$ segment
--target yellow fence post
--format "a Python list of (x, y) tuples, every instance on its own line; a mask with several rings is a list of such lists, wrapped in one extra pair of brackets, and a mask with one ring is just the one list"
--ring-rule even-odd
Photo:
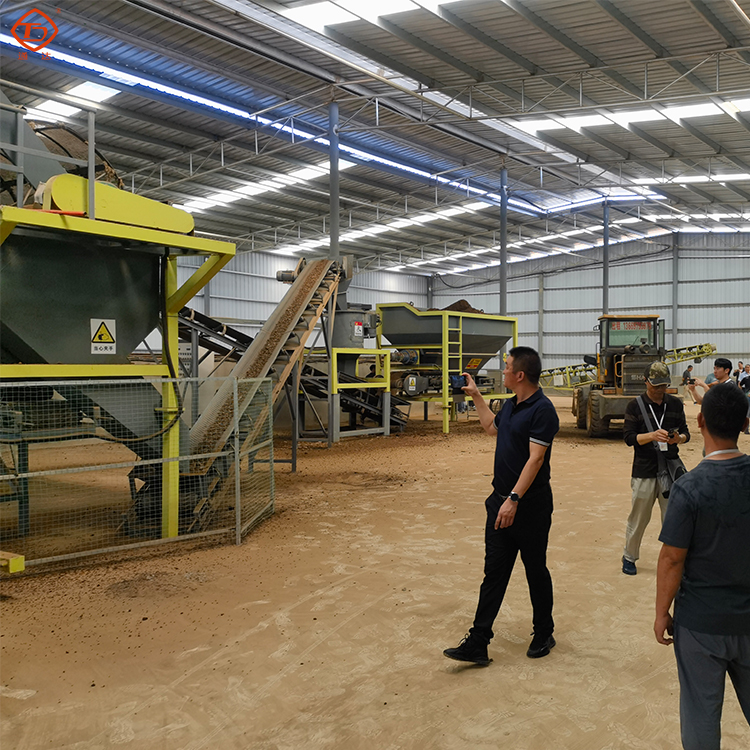
[(451, 406), (450, 393), (450, 387), (448, 374), (449, 366), (449, 312), (443, 312), (442, 317), (442, 356), (441, 360), (442, 378), (442, 430), (444, 434), (448, 434), (450, 427)]
[[(179, 529), (179, 461), (167, 461), (180, 456), (179, 419), (163, 436), (163, 457), (165, 461), (162, 465), (162, 538), (178, 537)], [(178, 359), (178, 313), (174, 311), (167, 314), (167, 330), (163, 340), (164, 361), (166, 361), (166, 346), (168, 341), (170, 358), (177, 368)], [(165, 382), (162, 387), (163, 399), (163, 417), (165, 427), (177, 415), (178, 405), (176, 390), (178, 386), (176, 383)], [(167, 298), (171, 297), (177, 289), (177, 257), (167, 259)]]

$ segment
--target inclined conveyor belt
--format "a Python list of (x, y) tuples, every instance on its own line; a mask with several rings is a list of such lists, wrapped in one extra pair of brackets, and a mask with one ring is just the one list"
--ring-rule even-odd
[[(303, 267), (280, 303), (231, 372), (231, 378), (224, 382), (190, 431), (190, 455), (197, 455), (220, 452), (228, 440), (234, 426), (234, 408), (233, 380), (266, 378), (275, 369), (274, 400), (283, 387), (295, 361), (303, 354), (305, 342), (325, 310), (330, 298), (336, 294), (340, 272), (336, 263), (328, 258), (310, 262)], [(259, 383), (239, 382), (238, 387), (238, 411), (240, 416), (259, 388)], [(211, 466), (213, 458), (191, 460), (190, 474), (204, 474)]]

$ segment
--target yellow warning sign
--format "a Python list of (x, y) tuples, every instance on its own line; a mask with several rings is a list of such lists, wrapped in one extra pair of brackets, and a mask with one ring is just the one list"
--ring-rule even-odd
[(480, 367), (482, 360), (481, 358), (473, 358), (467, 363), (466, 368), (468, 370), (476, 369)]
[(103, 343), (114, 344), (115, 340), (104, 322), (102, 322), (94, 335), (92, 339), (92, 343)]
[(99, 319), (90, 319), (91, 345), (91, 353), (98, 355), (116, 354), (116, 319)]

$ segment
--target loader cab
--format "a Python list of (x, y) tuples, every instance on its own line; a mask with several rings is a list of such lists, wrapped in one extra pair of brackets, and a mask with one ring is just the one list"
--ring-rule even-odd
[(663, 320), (657, 315), (620, 316), (614, 315), (602, 315), (599, 319), (600, 342), (597, 360), (598, 374), (598, 382), (614, 388), (617, 393), (640, 393), (643, 389), (643, 370), (649, 362), (662, 358), (665, 351), (664, 340), (665, 329)]

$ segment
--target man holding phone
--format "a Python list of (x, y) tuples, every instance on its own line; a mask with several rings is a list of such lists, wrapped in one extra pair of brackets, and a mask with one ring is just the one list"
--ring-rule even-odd
[(473, 399), (481, 423), (486, 433), (496, 437), (493, 490), (485, 502), (486, 511), (484, 580), (481, 585), (473, 626), (458, 647), (446, 649), (443, 653), (449, 658), (485, 666), (490, 663), (487, 647), (494, 634), (492, 627), (500, 608), (519, 552), (526, 571), (533, 611), (533, 638), (527, 652), (529, 658), (545, 657), (555, 645), (552, 613), (553, 601), (552, 580), (545, 560), (552, 513), (552, 493), (550, 485), (550, 455), (552, 441), (560, 426), (554, 406), (538, 386), (542, 363), (537, 352), (529, 347), (518, 346), (510, 350), (504, 372), (504, 386), (515, 393), (513, 397), (505, 400), (498, 414), (493, 413), (469, 374), (464, 373), (467, 383), (462, 390)]
[(668, 367), (663, 362), (654, 362), (645, 369), (646, 392), (642, 397), (650, 423), (646, 423), (637, 400), (633, 399), (626, 408), (623, 436), (626, 443), (635, 449), (631, 475), (632, 500), (630, 513), (627, 521), (625, 545), (622, 560), (622, 572), (627, 575), (636, 575), (641, 541), (651, 517), (653, 506), (658, 498), (660, 507), (662, 523), (667, 509), (667, 500), (659, 488), (657, 477), (658, 471), (657, 449), (663, 451), (666, 458), (678, 456), (678, 445), (689, 441), (690, 437), (682, 401), (665, 392), (671, 381)]

